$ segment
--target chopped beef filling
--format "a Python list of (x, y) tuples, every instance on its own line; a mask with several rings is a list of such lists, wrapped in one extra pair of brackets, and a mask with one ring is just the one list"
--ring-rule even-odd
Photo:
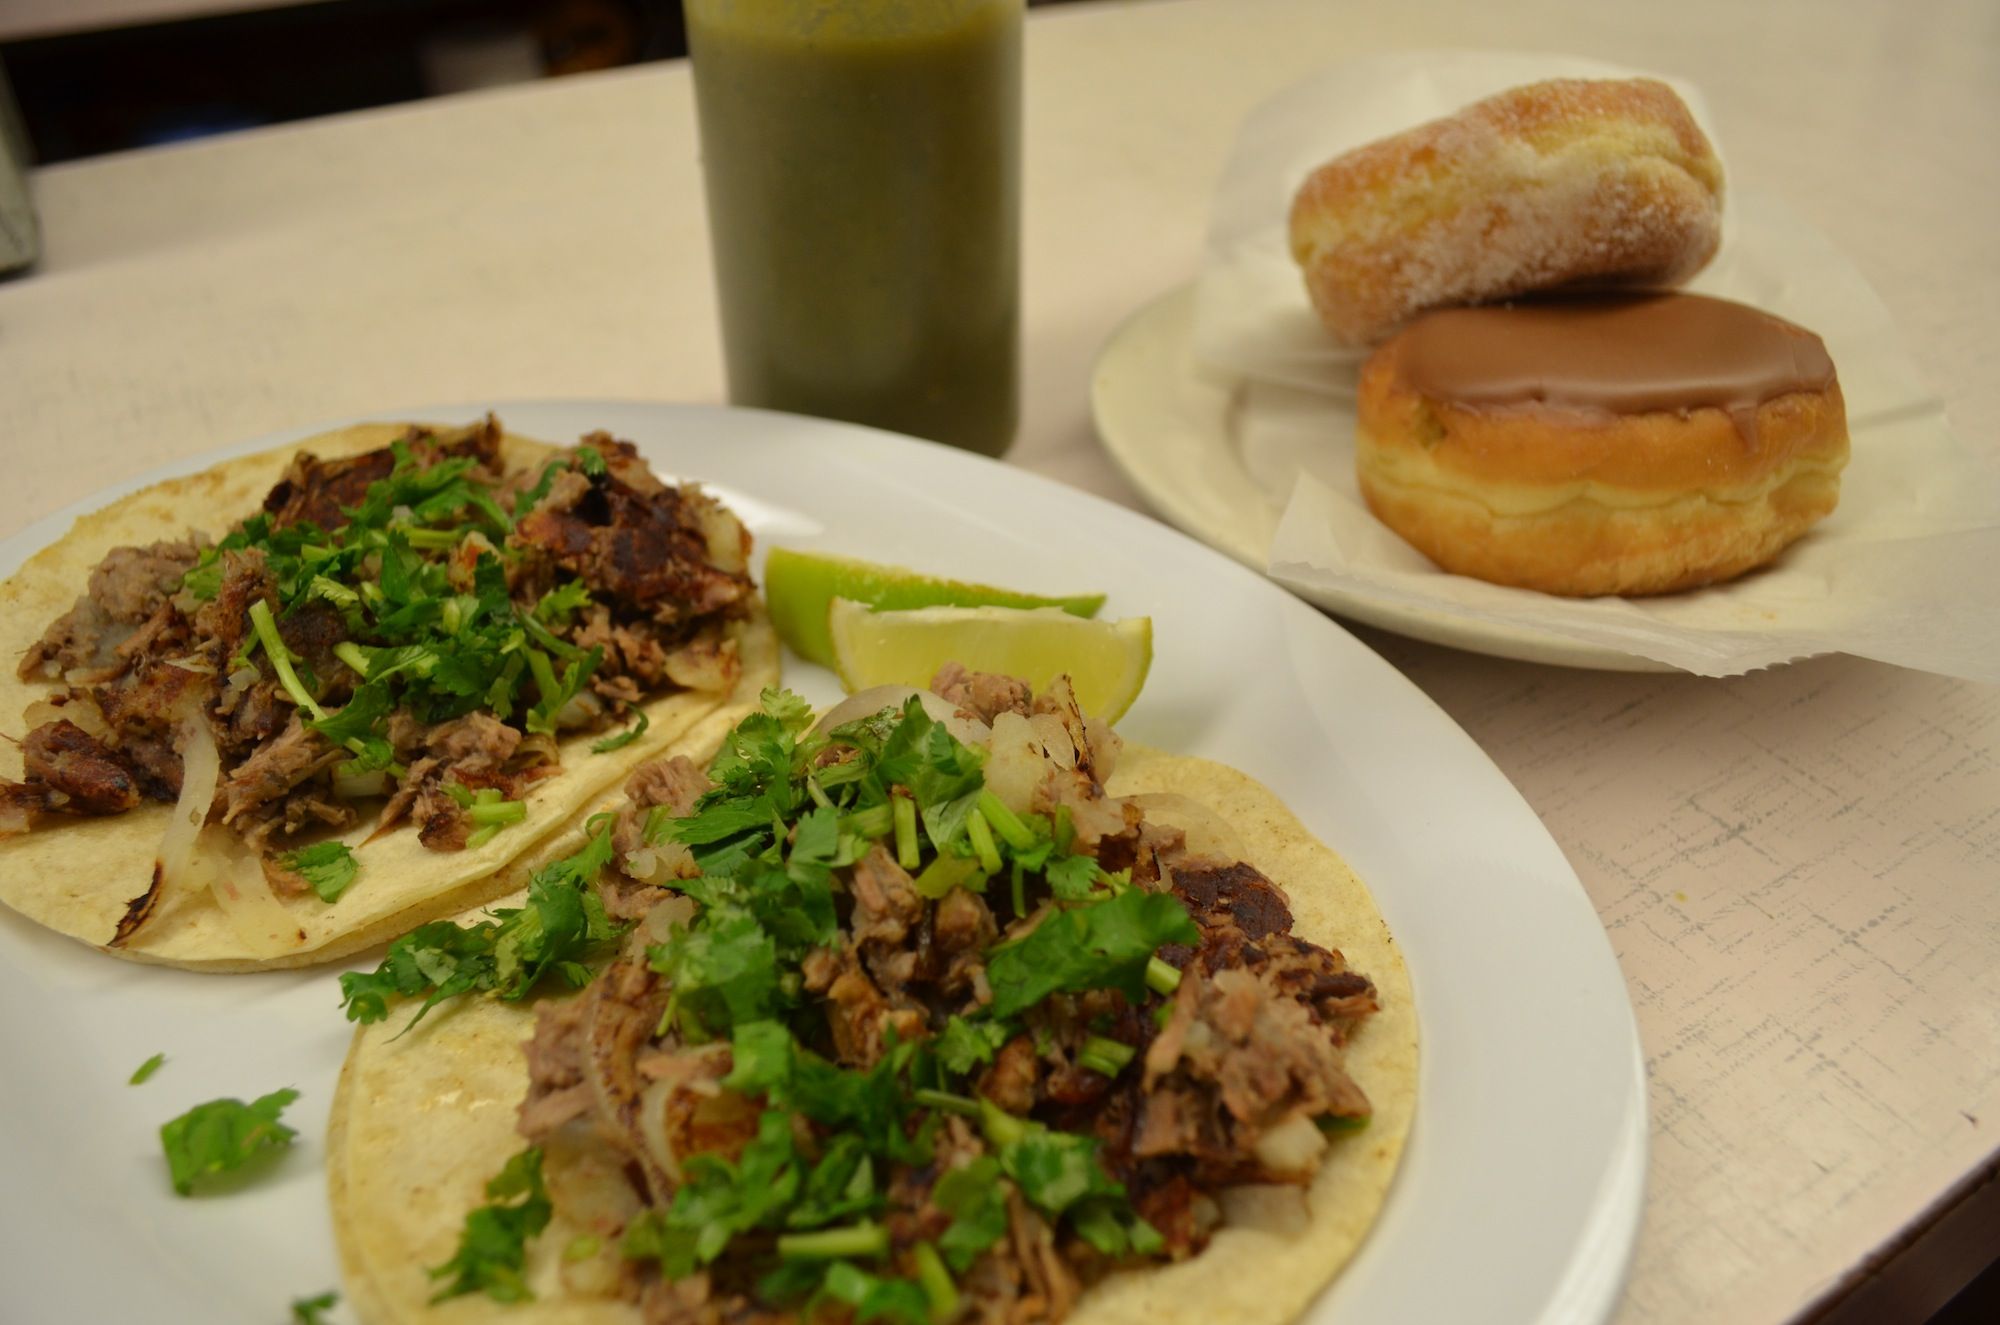
[[(210, 817), (268, 853), (285, 849), (298, 837), (353, 825), (367, 806), (381, 802), (383, 827), (409, 819), (428, 848), (458, 850), (478, 830), (461, 802), (466, 792), (497, 791), (509, 801), (558, 769), (554, 729), (587, 733), (631, 725), (634, 705), (676, 690), (729, 691), (741, 672), (729, 626), (752, 611), (747, 534), (729, 512), (698, 488), (662, 485), (631, 445), (597, 433), (551, 462), (507, 469), (496, 420), (445, 433), (413, 428), (394, 446), (343, 458), (298, 454), (254, 515), (215, 547), (204, 537), (112, 549), (90, 573), (86, 591), (17, 662), (21, 678), (50, 685), (49, 701), (93, 722), (41, 721), (21, 737), (25, 767), (21, 783), (0, 782), (0, 833), (24, 831), (51, 815), (109, 815), (180, 794), (179, 724), (206, 720), (222, 756), (222, 775)], [(362, 731), (321, 732), (318, 720), (372, 694), (363, 665), (430, 629), (430, 656), (401, 664), (428, 687), (414, 710), (402, 699)], [(492, 631), (470, 664), (449, 652), (465, 619)], [(527, 665), (530, 650), (546, 654), (555, 686), (577, 677), (558, 707)], [(442, 564), (448, 583), (426, 592), (411, 588), (415, 557)], [(253, 623), (267, 609), (290, 674), (278, 666)], [(506, 647), (495, 613), (519, 615), (522, 641)], [(310, 559), (342, 545), (353, 550), (328, 574)], [(502, 647), (519, 656), (502, 672)]]
[[(1017, 682), (950, 667), (934, 687), (972, 717), (1052, 718), (1036, 729), (1044, 759), (1026, 811), (1066, 823), (1075, 850), (1118, 878), (1098, 887), (1171, 895), (1200, 939), (1155, 950), (1177, 979), (1137, 997), (1119, 987), (1061, 988), (997, 1024), (991, 978), (996, 955), (1064, 914), (1065, 903), (1040, 883), (1009, 888), (1004, 871), (973, 886), (938, 887), (899, 862), (893, 837), (878, 833), (833, 870), (838, 930), (797, 958), (793, 1006), (780, 1015), (799, 1046), (850, 1075), (892, 1069), (900, 1045), (946, 1046), (969, 1026), (992, 1026), (992, 1038), (938, 1083), (956, 1108), (908, 1116), (907, 1133), (924, 1137), (924, 1157), (871, 1169), (887, 1249), (867, 1262), (871, 1274), (910, 1276), (919, 1245), (938, 1246), (956, 1220), (937, 1195), (950, 1174), (979, 1164), (991, 1169), (1005, 1230), (955, 1269), (958, 1320), (1015, 1323), (1062, 1320), (1092, 1282), (1137, 1258), (1187, 1258), (1206, 1246), (1219, 1220), (1218, 1193), (1231, 1185), (1309, 1182), (1323, 1126), (1366, 1121), (1371, 1103), (1344, 1067), (1344, 1046), (1377, 1007), (1374, 985), (1333, 951), (1296, 936), (1286, 893), (1251, 864), (1191, 854), (1181, 830), (1147, 821), (1139, 803), (1109, 795), (1102, 782), (1119, 755), (1116, 737), (1078, 713), (1064, 680), (1039, 697)], [(559, 1165), (583, 1137), (598, 1176), (587, 1208), (626, 1211), (600, 1235), (673, 1207), (702, 1157), (745, 1165), (779, 1099), (732, 1084), (741, 1063), (726, 1031), (691, 1020), (659, 945), (686, 942), (693, 904), (677, 890), (703, 873), (664, 821), (692, 821), (727, 791), (680, 758), (644, 766), (631, 776), (614, 830), (614, 863), (599, 885), (608, 913), (640, 920), (620, 957), (578, 997), (544, 1003), (526, 1053), (530, 1083), (517, 1130)], [(588, 1291), (626, 1296), (653, 1325), (798, 1320), (797, 1300), (773, 1302), (771, 1233), (743, 1232), (725, 1254), (666, 1273), (656, 1262), (608, 1252)], [(1094, 1141), (1093, 1158), (1158, 1243), (1110, 1254), (993, 1165), (1005, 1146), (979, 1110), (990, 1105), (1015, 1120)], [(789, 1117), (801, 1171), (842, 1143), (840, 1127), (805, 1110)], [(756, 968), (696, 945), (702, 978), (729, 983)], [(845, 759), (820, 752), (808, 766), (825, 774)], [(559, 1220), (566, 1212), (559, 1169), (550, 1178)], [(765, 887), (783, 884), (776, 847), (767, 873)], [(689, 891), (714, 903), (712, 877)]]

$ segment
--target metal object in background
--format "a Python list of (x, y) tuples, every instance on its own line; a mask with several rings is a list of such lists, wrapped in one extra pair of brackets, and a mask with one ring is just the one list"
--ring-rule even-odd
[(30, 266), (39, 256), (39, 228), (28, 190), (27, 173), (30, 162), (29, 143), (15, 107), (4, 69), (0, 69), (0, 274)]

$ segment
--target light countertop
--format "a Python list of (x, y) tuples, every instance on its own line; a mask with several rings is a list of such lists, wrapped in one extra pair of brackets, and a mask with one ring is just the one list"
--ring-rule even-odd
[[(1780, 1322), (1805, 1313), (1959, 1201), (1991, 1169), (2000, 1119), (2000, 689), (1833, 657), (1726, 681), (1578, 671), (1501, 661), (1360, 631), (1463, 726), (1522, 791), (1573, 863), (1609, 931), (1638, 1015), (1651, 1075), (1652, 1151), (1647, 1210), (1620, 1321)], [(716, 401), (722, 389), (687, 69), (668, 64), (491, 92), (50, 168), (32, 177), (47, 250), (40, 270), (0, 285), (0, 535), (138, 470), (227, 442), (324, 419), (443, 401), (608, 397)], [(1306, 0), (1161, 0), (1039, 9), (1028, 23), (1023, 424), (1012, 462), (1137, 507), (1091, 430), (1088, 387), (1095, 352), (1123, 317), (1195, 272), (1210, 189), (1241, 117), (1277, 89), (1337, 59), (1378, 50), (1444, 46), (1569, 51), (1680, 75), (1702, 85), (1736, 178), (1780, 194), (1846, 251), (1881, 293), (1963, 437), (2000, 447), (2000, 304), (2000, 8), (1974, 0), (1926, 5), (1779, 3), (1748, 11), (1722, 0), (1653, 5), (1591, 3), (1335, 5)], [(1959, 1253), (1915, 1289), (1948, 1294), (1980, 1261)]]

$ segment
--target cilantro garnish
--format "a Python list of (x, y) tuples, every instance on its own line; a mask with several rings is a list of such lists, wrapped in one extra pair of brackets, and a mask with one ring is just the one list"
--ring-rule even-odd
[(338, 1299), (337, 1292), (329, 1291), (314, 1297), (294, 1300), (291, 1304), (291, 1314), (293, 1325), (325, 1325), (323, 1314), (332, 1309)]
[(241, 1168), (259, 1156), (289, 1147), (297, 1133), (278, 1121), (281, 1112), (299, 1097), (297, 1090), (281, 1089), (246, 1104), (234, 1098), (218, 1099), (197, 1106), (162, 1126), (161, 1139), (175, 1192), (183, 1196), (191, 1195), (196, 1184), (219, 1174)]
[(465, 993), (481, 992), (509, 1002), (525, 998), (551, 972), (574, 988), (586, 983), (592, 974), (588, 964), (620, 931), (608, 918), (593, 884), (598, 873), (610, 860), (613, 851), (608, 824), (599, 823), (581, 851), (538, 869), (531, 880), (525, 906), (490, 911), (489, 918), (467, 927), (444, 921), (428, 923), (396, 940), (374, 972), (346, 972), (340, 980), (347, 1019), (367, 1024), (386, 1018), (390, 1001), (426, 995), (411, 1026), (441, 1002)]
[(952, 1224), (938, 1240), (938, 1249), (954, 1270), (965, 1271), (979, 1254), (1005, 1237), (1008, 1227), (1005, 1192), (996, 1181), (1000, 1171), (1000, 1162), (989, 1156), (981, 1156), (965, 1166), (947, 1171), (933, 1187), (931, 1199), (939, 1209), (954, 1216)]
[(536, 620), (544, 624), (558, 626), (566, 625), (574, 614), (592, 602), (590, 592), (581, 580), (571, 580), (543, 594), (537, 603), (533, 614)]
[(954, 1014), (936, 1039), (933, 1047), (945, 1069), (955, 1075), (968, 1075), (980, 1066), (991, 1062), (999, 1049), (1014, 1033), (1014, 1029), (1005, 1023), (986, 1019), (969, 1019)]
[(992, 1015), (1011, 1017), (1056, 992), (1117, 987), (1136, 1001), (1144, 996), (1148, 961), (1163, 943), (1197, 944), (1201, 935), (1182, 904), (1171, 895), (1132, 889), (1104, 901), (1051, 912), (1028, 936), (995, 949), (989, 956), (988, 977), (993, 994)]
[(152, 1055), (133, 1072), (128, 1081), (128, 1085), (139, 1085), (148, 1081), (167, 1060), (163, 1051)]
[(536, 484), (516, 495), (512, 514), (516, 520), (525, 515), (543, 500), (551, 489), (556, 476), (570, 466), (566, 459), (557, 459), (545, 465)]
[(855, 1322), (888, 1321), (898, 1325), (928, 1325), (931, 1320), (929, 1298), (918, 1284), (909, 1280), (877, 1277), (846, 1261), (837, 1261), (829, 1267), (802, 1315), (810, 1319), (817, 1302), (828, 1299), (851, 1307)]
[(1165, 1245), (1157, 1230), (1131, 1210), (1123, 1186), (1109, 1177), (1096, 1157), (1100, 1144), (1096, 1138), (1061, 1132), (1007, 1114), (986, 1100), (981, 1102), (981, 1124), (989, 1141), (997, 1147), (999, 1168), (1017, 1184), (1023, 1196), (1051, 1218), (1066, 1217), (1077, 1233), (1106, 1255), (1153, 1254)]
[(330, 904), (337, 901), (358, 876), (359, 863), (350, 848), (337, 840), (327, 840), (280, 855), (277, 860), (281, 866), (305, 879), (322, 901)]
[(609, 753), (628, 745), (639, 738), (648, 729), (650, 721), (649, 714), (642, 707), (638, 712), (637, 721), (632, 727), (595, 742), (590, 747), (591, 751), (598, 754)]
[[(200, 557), (181, 584), (195, 599), (213, 599), (219, 591), (231, 553), (256, 552), (276, 585), (275, 600), (262, 597), (250, 605), (252, 631), (242, 649), (246, 662), (257, 652), (313, 729), (356, 756), (339, 770), (350, 776), (388, 767), (400, 777), (386, 733), (388, 715), (402, 709), (424, 725), (445, 721), (482, 708), (537, 733), (554, 733), (562, 709), (587, 686), (601, 660), (601, 650), (581, 650), (560, 636), (592, 599), (583, 581), (569, 578), (545, 592), (530, 611), (511, 600), (503, 546), (514, 524), (567, 468), (606, 473), (603, 455), (588, 449), (548, 464), (537, 487), (521, 495), (511, 515), (471, 476), (473, 458), (448, 456), (426, 466), (407, 442), (397, 441), (393, 472), (372, 484), (338, 527), (328, 532), (307, 521), (276, 529), (268, 514), (253, 515)], [(308, 604), (328, 604), (340, 613), (347, 635), (332, 650), (361, 683), (346, 704), (329, 713), (323, 679), (304, 673), (281, 637), (280, 624)]]
[[(654, 1262), (668, 1279), (684, 1278), (747, 1245), (757, 1259), (759, 1297), (810, 1318), (823, 1307), (847, 1318), (925, 1324), (959, 1310), (955, 1279), (1005, 1236), (1012, 1192), (1110, 1257), (1158, 1252), (1164, 1244), (1103, 1166), (1097, 1140), (1005, 1114), (962, 1090), (1023, 1027), (1019, 1017), (1051, 994), (1110, 987), (1144, 1003), (1174, 971), (1155, 956), (1161, 944), (1197, 942), (1200, 934), (1180, 903), (1074, 853), (1065, 817), (1013, 812), (984, 787), (983, 753), (961, 743), (914, 702), (817, 734), (809, 707), (791, 692), (766, 690), (760, 708), (729, 733), (709, 769), (712, 786), (684, 817), (656, 808), (645, 822), (645, 840), (687, 845), (701, 873), (676, 884), (696, 909), (645, 953), (671, 991), (658, 1031), (690, 1044), (728, 1041), (732, 1071), (722, 1084), (760, 1109), (756, 1135), (735, 1152), (687, 1155), (673, 1200), (632, 1220), (621, 1248), (627, 1258)], [(836, 899), (848, 889), (840, 873), (876, 850), (890, 852), (928, 897), (1008, 876), (988, 905), (1021, 918), (1047, 907), (1033, 931), (986, 954), (992, 1004), (909, 1043), (890, 1033), (870, 1069), (844, 1068), (819, 1054), (825, 1024), (803, 990), (802, 962), (842, 942)], [(588, 977), (590, 868), (575, 866), (560, 881), (537, 878), (528, 906), (466, 929), (434, 924), (399, 940), (377, 972), (342, 978), (351, 1019), (377, 1020), (391, 998), (428, 996), (423, 1008), (470, 990), (523, 998), (550, 969), (578, 982)], [(931, 1165), (933, 1132), (950, 1113), (980, 1120), (992, 1153), (938, 1175), (930, 1198), (951, 1222), (890, 1258), (893, 1167)], [(1098, 1034), (1085, 1043), (1083, 1065), (1114, 1075), (1135, 1060), (1136, 1048)], [(556, 669), (525, 622), (527, 665), (546, 683)], [(533, 958), (508, 967), (502, 955), (510, 941)]]
[(932, 720), (915, 696), (906, 703), (901, 719), (877, 758), (876, 773), (884, 782), (906, 786), (915, 797), (927, 835), (935, 847), (943, 851), (956, 843), (983, 790), (983, 753), (958, 741), (943, 725)]
[(533, 1298), (524, 1278), (527, 1241), (546, 1227), (553, 1211), (543, 1183), (541, 1150), (532, 1146), (513, 1156), (484, 1189), (490, 1201), (467, 1214), (456, 1254), (444, 1264), (428, 1269), (431, 1279), (451, 1279), (431, 1299), (432, 1304), (482, 1290), (495, 1301), (512, 1303)]

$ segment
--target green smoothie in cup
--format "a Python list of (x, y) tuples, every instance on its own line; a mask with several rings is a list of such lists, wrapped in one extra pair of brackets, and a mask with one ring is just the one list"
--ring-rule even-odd
[(1023, 0), (687, 0), (685, 12), (696, 85), (709, 216), (731, 402), (861, 422), (994, 455), (1005, 449), (1016, 426), (1018, 382), (1020, 52)]

